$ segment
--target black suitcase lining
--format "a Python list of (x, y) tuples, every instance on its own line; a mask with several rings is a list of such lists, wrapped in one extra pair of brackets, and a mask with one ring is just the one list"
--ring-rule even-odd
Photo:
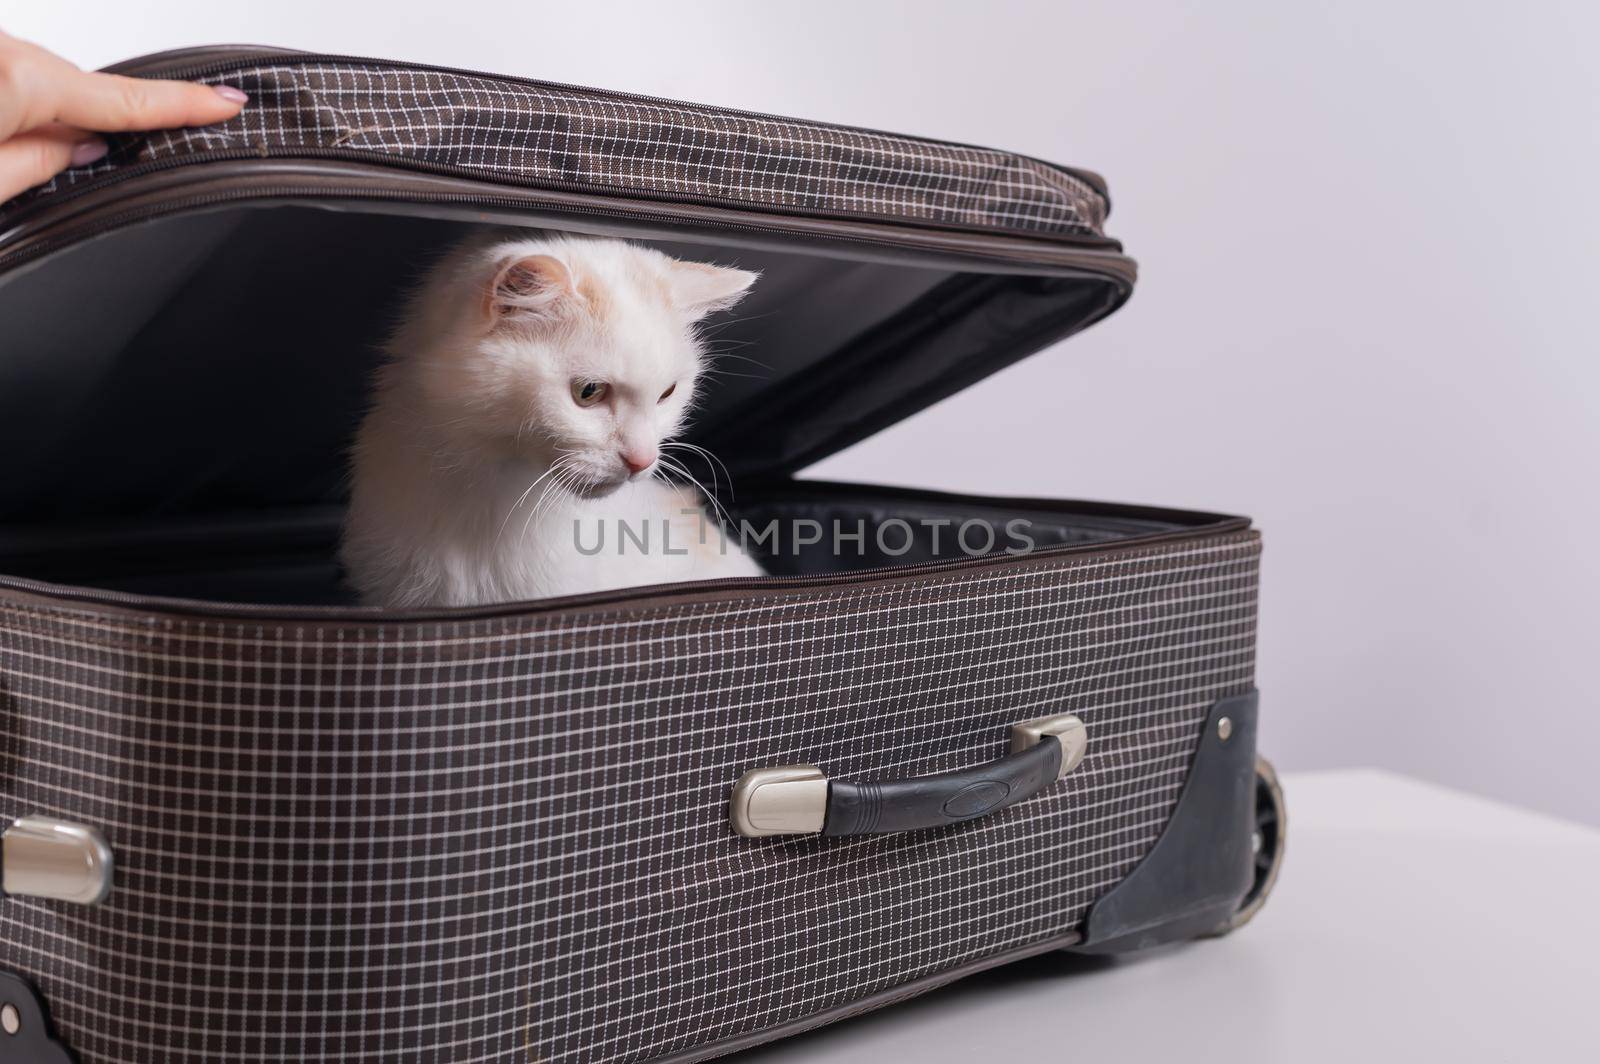
[[(185, 214), (118, 231), (14, 274), (0, 283), (0, 320), (10, 322), (0, 381), (0, 574), (123, 592), (260, 604), (332, 605), (350, 602), (335, 562), (349, 442), (367, 402), (368, 382), (402, 298), (438, 252), (479, 227), (451, 218), (261, 203)], [(733, 472), (736, 486), (771, 485), (741, 502), (754, 524), (807, 517), (847, 533), (861, 521), (865, 540), (834, 556), (832, 536), (772, 553), (766, 563), (774, 575), (808, 576), (961, 558), (953, 532), (937, 545), (938, 520), (977, 521), (967, 540), (981, 551), (1022, 545), (1005, 527), (1019, 514), (1032, 516), (1034, 547), (1077, 545), (1170, 531), (1185, 524), (1027, 501), (1004, 508), (978, 500), (880, 491), (880, 495), (789, 488), (790, 472), (935, 400), (1096, 316), (1086, 305), (1114, 305), (1126, 292), (1115, 280), (1054, 267), (992, 266), (841, 245), (824, 251), (690, 234), (650, 242), (672, 254), (760, 268), (764, 278), (740, 310), (708, 327), (714, 361), (691, 438), (710, 446)], [(907, 526), (882, 549), (873, 531), (896, 519)]]
[[(0, 368), (0, 522), (209, 514), (340, 502), (345, 494), (345, 452), (367, 400), (370, 377), (404, 294), (437, 253), (471, 230), (459, 222), (403, 215), (333, 212), (303, 207), (249, 207), (190, 214), (114, 233), (0, 280), (0, 320), (8, 323)], [(969, 272), (880, 261), (839, 248), (833, 255), (654, 240), (669, 252), (761, 269), (765, 277), (736, 313), (707, 327), (716, 356), (690, 439), (714, 450), (744, 481), (796, 470), (903, 417), (1081, 324), (1084, 302), (1109, 309), (1125, 290), (1105, 277)]]

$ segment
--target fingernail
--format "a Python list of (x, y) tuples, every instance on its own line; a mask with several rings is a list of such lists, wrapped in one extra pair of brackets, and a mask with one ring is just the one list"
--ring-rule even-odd
[(244, 104), (249, 100), (247, 94), (235, 87), (223, 85), (212, 86), (214, 92), (231, 103)]
[(83, 141), (74, 146), (70, 159), (72, 167), (81, 167), (89, 165), (103, 158), (108, 153), (108, 145), (106, 141), (98, 139), (92, 139)]

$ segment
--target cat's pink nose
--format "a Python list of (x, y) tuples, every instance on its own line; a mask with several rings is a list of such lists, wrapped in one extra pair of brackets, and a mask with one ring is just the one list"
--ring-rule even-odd
[(657, 453), (655, 449), (647, 450), (628, 450), (621, 452), (621, 457), (631, 474), (637, 474), (649, 468), (657, 460)]

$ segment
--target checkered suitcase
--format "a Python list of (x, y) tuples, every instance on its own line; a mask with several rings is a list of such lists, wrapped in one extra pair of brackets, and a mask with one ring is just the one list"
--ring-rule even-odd
[[(799, 480), (796, 471), (1109, 314), (1130, 294), (1134, 265), (1102, 231), (1108, 203), (1098, 176), (979, 147), (414, 64), (231, 47), (156, 55), (122, 70), (240, 86), (252, 103), (222, 127), (117, 136), (109, 155), (0, 207), (0, 729), (0, 1060), (113, 1064), (293, 1061), (603, 1064), (704, 1060), (881, 1006), (976, 971), (1045, 950), (1128, 950), (1233, 929), (1262, 904), (1282, 852), (1282, 795), (1255, 749), (1254, 657), (1259, 539), (1244, 518), (1060, 500), (990, 498)], [(832, 540), (771, 544), (767, 579), (714, 581), (509, 605), (403, 614), (348, 605), (334, 562), (345, 450), (396, 295), (433, 250), (484, 224), (614, 235), (761, 268), (764, 282), (728, 329), (766, 369), (719, 380), (693, 432), (732, 467), (731, 519), (846, 528)]]

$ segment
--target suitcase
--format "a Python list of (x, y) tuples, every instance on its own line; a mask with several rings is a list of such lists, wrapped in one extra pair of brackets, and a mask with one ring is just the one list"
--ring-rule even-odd
[[(166, 53), (118, 69), (239, 86), (252, 103), (225, 126), (117, 136), (107, 159), (66, 173), (0, 209), (0, 726), (0, 1059), (38, 1064), (212, 1064), (231, 1061), (678, 1062), (705, 1060), (889, 1004), (974, 972), (1048, 950), (1115, 952), (1230, 931), (1260, 908), (1284, 852), (1282, 792), (1255, 750), (1258, 535), (1243, 517), (1048, 499), (979, 497), (796, 479), (795, 472), (1108, 315), (1130, 295), (1135, 267), (1103, 229), (1109, 199), (1098, 175), (979, 147), (417, 64), (237, 47)], [(498, 606), (403, 613), (353, 606), (334, 562), (346, 450), (397, 295), (441, 246), (487, 225), (614, 235), (764, 271), (752, 297), (717, 333), (762, 365), (728, 363), (690, 434), (730, 467), (729, 519), (790, 532), (761, 546), (770, 575)]]

